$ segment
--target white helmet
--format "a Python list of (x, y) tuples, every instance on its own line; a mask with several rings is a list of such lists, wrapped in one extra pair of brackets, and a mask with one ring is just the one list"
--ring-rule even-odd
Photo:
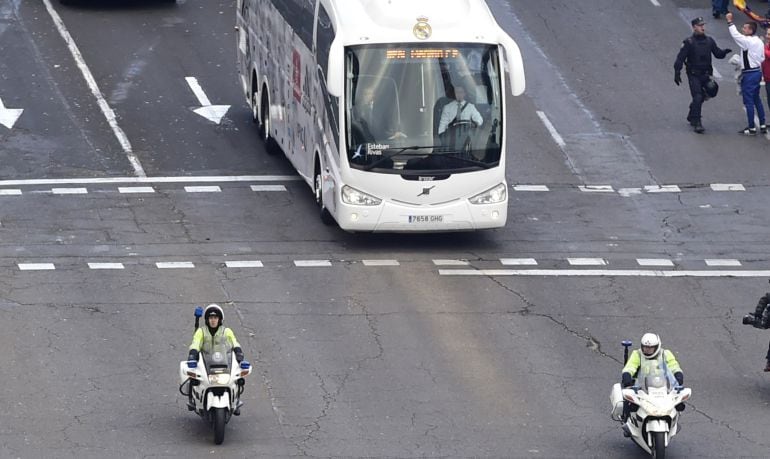
[(643, 354), (645, 358), (649, 359), (653, 359), (657, 357), (661, 351), (661, 342), (659, 336), (656, 334), (651, 333), (647, 333), (642, 336), (641, 341), (641, 349)]
[(219, 316), (220, 326), (223, 322), (223, 310), (219, 305), (215, 304), (210, 304), (205, 308), (204, 315), (204, 320), (208, 321), (208, 317), (213, 315), (214, 316)]

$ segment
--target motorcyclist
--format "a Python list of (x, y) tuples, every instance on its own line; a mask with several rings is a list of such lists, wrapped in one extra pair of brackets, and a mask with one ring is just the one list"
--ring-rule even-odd
[[(669, 350), (662, 348), (660, 337), (656, 334), (650, 333), (646, 333), (642, 336), (640, 349), (633, 350), (622, 370), (621, 384), (623, 388), (634, 386), (634, 377), (640, 380), (644, 379), (647, 375), (655, 373), (661, 370), (665, 373), (672, 373), (678, 384), (683, 386), (683, 372), (673, 353)], [(631, 404), (624, 401), (623, 414), (623, 423), (627, 419), (631, 410)], [(677, 411), (684, 411), (684, 404), (679, 403), (676, 407)]]
[[(223, 310), (218, 304), (209, 304), (205, 309), (203, 315), (205, 324), (197, 329), (194, 333), (192, 341), (189, 347), (188, 361), (197, 361), (199, 356), (199, 352), (209, 353), (213, 351), (215, 345), (227, 343), (231, 346), (236, 358), (239, 363), (244, 360), (243, 351), (234, 333), (230, 328), (223, 326)], [(243, 378), (238, 382), (243, 385)]]

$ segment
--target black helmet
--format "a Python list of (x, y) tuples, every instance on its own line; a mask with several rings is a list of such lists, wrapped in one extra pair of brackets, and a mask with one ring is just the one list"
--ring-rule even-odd
[(719, 87), (715, 79), (710, 78), (707, 83), (703, 86), (703, 90), (707, 98), (712, 98), (716, 97), (718, 93)]
[(223, 310), (219, 305), (215, 304), (209, 304), (204, 311), (204, 320), (207, 321), (209, 316), (215, 316), (219, 317), (220, 326), (223, 321)]

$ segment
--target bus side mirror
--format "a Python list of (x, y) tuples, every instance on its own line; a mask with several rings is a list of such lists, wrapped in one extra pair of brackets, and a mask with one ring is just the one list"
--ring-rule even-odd
[(512, 94), (516, 96), (523, 94), (525, 87), (525, 76), (522, 57), (520, 49), (514, 40), (500, 29), (500, 34), (499, 41), (505, 52), (505, 59), (507, 67)]
[(344, 83), (344, 48), (341, 43), (341, 41), (337, 38), (332, 42), (330, 50), (326, 76), (327, 80), (326, 85), (330, 95), (337, 98), (341, 97), (343, 93)]

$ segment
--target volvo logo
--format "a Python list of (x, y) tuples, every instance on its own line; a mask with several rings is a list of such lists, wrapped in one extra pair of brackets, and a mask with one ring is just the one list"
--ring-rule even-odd
[(417, 195), (417, 197), (424, 196), (422, 195), (428, 196), (433, 188), (435, 188), (435, 184), (434, 186), (423, 188), (421, 193)]

